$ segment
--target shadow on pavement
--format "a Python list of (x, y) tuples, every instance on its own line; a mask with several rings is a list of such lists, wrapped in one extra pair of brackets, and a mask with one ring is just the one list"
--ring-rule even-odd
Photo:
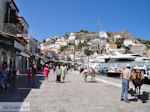
[(12, 85), (11, 83), (11, 85), (8, 89), (8, 93), (4, 93), (4, 95), (2, 96), (0, 96), (0, 102), (23, 102), (24, 100), (28, 95), (32, 89), (39, 89), (42, 83), (42, 80), (44, 80), (44, 77), (43, 76), (39, 76), (37, 75), (36, 85), (34, 85), (32, 79), (31, 81), (31, 85), (29, 86), (27, 82), (27, 77), (25, 76), (21, 76), (23, 77), (19, 80), (17, 80), (15, 85)]
[(86, 81), (86, 83), (99, 83), (101, 82), (95, 81)]
[(139, 95), (134, 91), (133, 91), (132, 87), (129, 91), (130, 95), (135, 98), (129, 99), (129, 100), (134, 102), (138, 102), (136, 101), (141, 100), (143, 104), (144, 103), (148, 103), (146, 102), (150, 99), (149, 98), (150, 93), (145, 91), (143, 91), (143, 93)]
[(150, 85), (150, 80), (146, 79), (144, 80), (144, 84)]

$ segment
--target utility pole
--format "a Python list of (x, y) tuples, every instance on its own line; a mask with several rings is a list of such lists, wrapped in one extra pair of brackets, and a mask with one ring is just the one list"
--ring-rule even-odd
[(101, 46), (101, 25), (100, 16), (99, 18), (99, 37), (100, 35), (99, 45), (100, 53), (102, 49)]

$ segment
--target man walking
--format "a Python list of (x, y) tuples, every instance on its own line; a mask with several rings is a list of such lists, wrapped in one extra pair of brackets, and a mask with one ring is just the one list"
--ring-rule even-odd
[(63, 64), (62, 63), (61, 69), (62, 79), (64, 83), (65, 78), (65, 74), (67, 71), (67, 67)]
[(125, 92), (125, 101), (125, 102), (129, 103), (130, 101), (128, 99), (128, 88), (129, 84), (128, 86), (131, 75), (130, 65), (127, 65), (125, 69), (122, 73), (123, 74), (121, 78), (122, 79), (122, 83), (121, 96), (121, 101), (123, 101), (124, 99), (123, 98)]

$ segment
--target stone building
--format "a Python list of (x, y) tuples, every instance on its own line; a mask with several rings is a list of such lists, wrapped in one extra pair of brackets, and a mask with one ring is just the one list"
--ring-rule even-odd
[(113, 49), (117, 49), (117, 44), (113, 43), (115, 42), (110, 42), (109, 45), (110, 48)]
[(138, 44), (131, 46), (131, 52), (132, 52), (141, 56), (146, 56), (147, 51), (146, 50), (146, 46), (143, 44)]
[[(17, 16), (19, 12), (19, 10), (14, 1), (15, 0), (0, 0), (0, 16), (1, 14), (0, 19), (0, 31), (9, 30), (10, 31), (11, 30), (15, 30), (15, 28), (17, 29), (16, 25), (17, 21)], [(8, 27), (10, 26), (14, 27), (14, 29)]]

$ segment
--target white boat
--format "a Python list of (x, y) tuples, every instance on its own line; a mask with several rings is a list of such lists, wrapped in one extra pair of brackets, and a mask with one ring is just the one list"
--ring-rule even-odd
[(109, 71), (106, 71), (106, 74), (109, 76), (120, 76), (120, 75), (122, 71), (123, 70), (117, 67), (111, 67), (107, 70)]

